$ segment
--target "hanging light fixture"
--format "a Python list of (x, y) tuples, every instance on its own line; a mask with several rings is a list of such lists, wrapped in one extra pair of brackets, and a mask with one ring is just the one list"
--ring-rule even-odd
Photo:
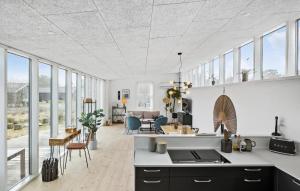
[(190, 81), (186, 81), (182, 82), (181, 76), (182, 62), (181, 55), (182, 57), (182, 52), (179, 52), (178, 54), (180, 61), (180, 65), (178, 74), (179, 76), (178, 81), (170, 80), (170, 84), (173, 85), (173, 89), (176, 90), (177, 90), (181, 93), (179, 94), (189, 94), (189, 93), (188, 89), (192, 88), (192, 83)]

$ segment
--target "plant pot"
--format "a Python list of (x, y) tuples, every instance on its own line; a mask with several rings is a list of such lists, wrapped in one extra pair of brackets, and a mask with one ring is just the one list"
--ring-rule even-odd
[(93, 133), (90, 138), (89, 145), (88, 146), (90, 150), (96, 150), (97, 148), (97, 142), (96, 133)]

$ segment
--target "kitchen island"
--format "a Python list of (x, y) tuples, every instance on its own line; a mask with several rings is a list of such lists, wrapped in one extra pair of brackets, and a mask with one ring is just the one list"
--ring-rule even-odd
[(221, 152), (218, 145), (221, 137), (186, 137), (158, 136), (156, 140), (163, 140), (167, 142), (169, 150), (180, 149), (194, 150), (209, 149), (214, 149), (231, 162), (229, 163), (173, 163), (168, 153), (162, 154), (147, 151), (147, 136), (135, 136), (135, 154), (134, 159), (136, 182), (136, 191), (159, 190), (179, 191), (180, 190), (207, 190), (211, 191), (218, 190), (226, 190), (230, 191), (241, 190), (245, 191), (250, 190), (291, 191), (298, 191), (300, 188), (300, 155), (290, 156), (273, 153), (267, 150), (269, 137), (259, 137), (257, 136), (249, 137), (258, 143), (257, 148), (250, 152), (241, 152), (225, 153)]

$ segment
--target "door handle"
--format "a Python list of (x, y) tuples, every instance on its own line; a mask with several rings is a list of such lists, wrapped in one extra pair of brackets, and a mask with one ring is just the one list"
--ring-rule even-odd
[(250, 182), (248, 183), (255, 182), (261, 182), (261, 179), (244, 179), (245, 182)]
[(160, 171), (159, 169), (155, 170), (148, 170), (144, 169), (144, 172), (151, 173), (161, 172)]
[(298, 186), (300, 186), (300, 182), (299, 184), (295, 179), (292, 179), (292, 182)]
[(251, 169), (245, 168), (244, 170), (248, 172), (259, 172), (263, 169)]
[(161, 182), (161, 180), (152, 181), (144, 180), (143, 181), (144, 183), (149, 184), (157, 184)]
[(200, 180), (194, 179), (194, 182), (197, 183), (209, 183), (213, 181), (211, 179), (205, 180)]

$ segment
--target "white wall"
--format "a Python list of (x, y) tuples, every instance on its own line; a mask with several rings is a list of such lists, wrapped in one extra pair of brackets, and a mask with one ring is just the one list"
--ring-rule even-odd
[[(116, 105), (118, 103), (117, 96), (117, 92), (120, 90), (122, 95), (122, 89), (129, 89), (130, 91), (130, 97), (128, 101), (127, 107), (127, 111), (139, 110), (137, 108), (136, 95), (137, 83), (140, 82), (152, 82), (154, 85), (154, 100), (153, 111), (160, 111), (162, 115), (163, 114), (165, 115), (164, 105), (162, 101), (162, 100), (165, 95), (167, 89), (165, 88), (161, 88), (160, 85), (162, 83), (167, 83), (171, 80), (177, 80), (179, 75), (175, 74), (166, 74), (162, 75), (153, 75), (133, 77), (129, 79), (113, 80), (110, 81), (110, 93), (109, 98), (110, 115), (111, 113), (111, 109), (112, 105)], [(120, 102), (119, 105), (121, 104)]]
[[(226, 86), (226, 93), (232, 100), (235, 106), (237, 115), (238, 131), (241, 135), (269, 135), (274, 131), (275, 121), (275, 116), (279, 115), (280, 130), (286, 137), (300, 142), (300, 78), (293, 78), (291, 79), (273, 81), (260, 81), (235, 84)], [(217, 86), (219, 87), (193, 88), (189, 97), (192, 98), (193, 127), (199, 127), (201, 132), (213, 132), (213, 110), (216, 99), (223, 93), (223, 86)]]

